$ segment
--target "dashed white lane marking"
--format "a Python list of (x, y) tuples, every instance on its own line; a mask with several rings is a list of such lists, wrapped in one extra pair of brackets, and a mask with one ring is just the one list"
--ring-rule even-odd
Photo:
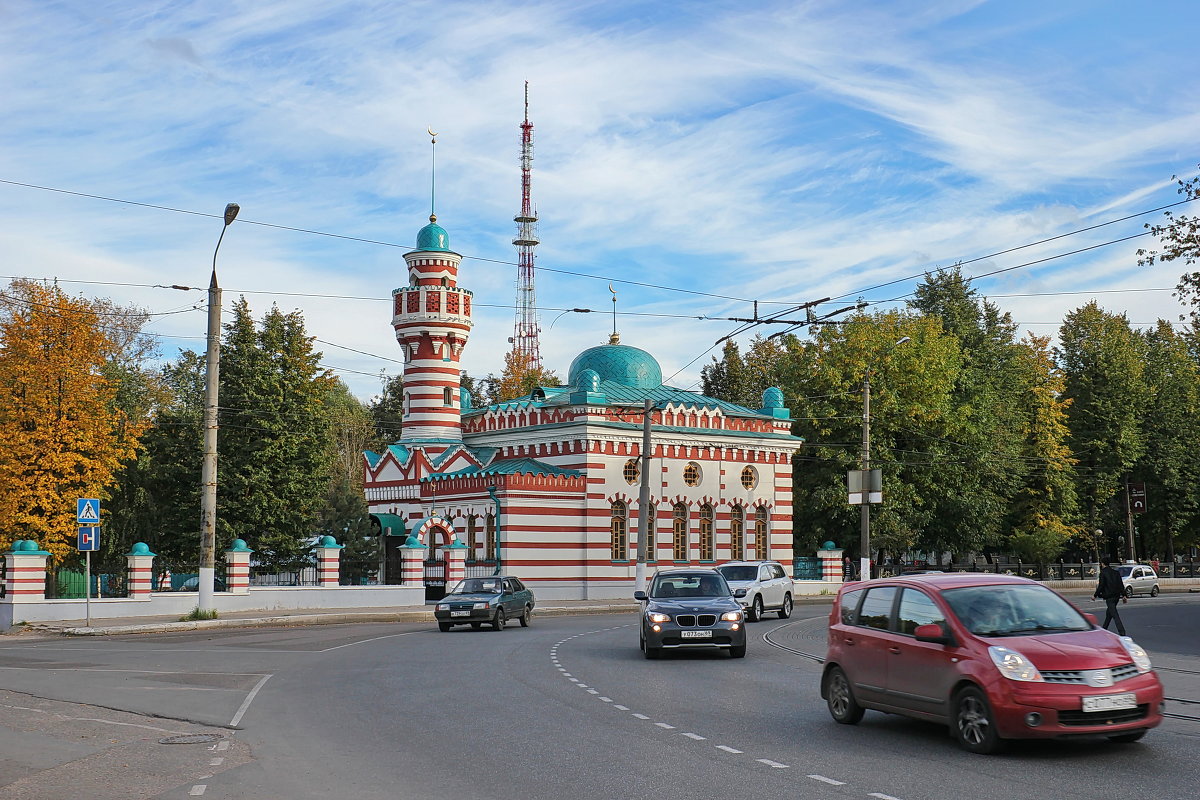
[[(789, 768), (789, 766), (769, 759), (757, 759), (757, 761), (773, 768)], [(897, 800), (893, 798), (892, 800)]]
[(808, 778), (836, 786), (845, 785), (844, 782), (835, 780), (827, 777), (815, 774), (807, 775)]
[(225, 751), (229, 749), (230, 743), (228, 740), (223, 740), (217, 744), (217, 751)]
[(569, 677), (569, 680), (574, 683), (580, 683), (582, 682), (578, 679), (573, 677)]
[(623, 705), (615, 704), (614, 706), (617, 710), (624, 711), (629, 711), (629, 708)]
[(224, 759), (223, 757), (215, 757), (210, 760), (210, 766), (219, 766), (223, 763)]
[(880, 800), (900, 800), (900, 799), (886, 794), (880, 793), (871, 793), (867, 796), (877, 798)]
[(670, 730), (676, 727), (666, 723), (660, 722), (655, 724), (656, 726), (665, 729)]
[(706, 740), (707, 737), (702, 736), (694, 733), (686, 732), (679, 735), (698, 741)]
[(722, 745), (717, 745), (716, 748), (723, 751), (734, 754), (742, 754), (744, 751), (739, 750), (728, 746)]
[(599, 695), (599, 691), (588, 687), (587, 692), (592, 695)]
[(645, 720), (649, 720), (649, 717), (646, 715), (638, 713), (634, 713), (631, 715), (638, 719)]
[(189, 796), (199, 796), (204, 794), (206, 790), (206, 784), (199, 784), (191, 787), (189, 791)]
[(597, 698), (603, 702), (612, 703), (613, 701), (612, 699), (604, 696), (601, 696)]

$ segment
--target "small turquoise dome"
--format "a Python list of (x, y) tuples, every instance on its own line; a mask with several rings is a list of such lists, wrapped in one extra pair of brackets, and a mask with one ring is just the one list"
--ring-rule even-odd
[(591, 377), (584, 375), (590, 371), (602, 381), (611, 381), (627, 387), (639, 389), (656, 389), (662, 385), (662, 370), (655, 358), (646, 351), (627, 345), (609, 344), (591, 348), (580, 353), (574, 360), (569, 369), (568, 383), (572, 386), (587, 391), (596, 391), (592, 388)]
[(38, 546), (36, 540), (24, 540), (19, 542), (19, 548), (14, 544), (14, 551), (18, 550), (22, 552), (38, 552)]
[(784, 397), (782, 391), (776, 387), (769, 387), (763, 393), (762, 400), (764, 409), (784, 408)]
[(429, 251), (450, 252), (448, 234), (445, 229), (436, 224), (436, 215), (430, 215), (430, 223), (422, 228), (418, 233), (416, 244), (416, 251)]
[(137, 542), (133, 544), (128, 555), (137, 556), (156, 555), (151, 552), (147, 544), (143, 542)]
[(333, 536), (327, 535), (321, 538), (318, 546), (326, 548), (339, 547), (339, 546)]

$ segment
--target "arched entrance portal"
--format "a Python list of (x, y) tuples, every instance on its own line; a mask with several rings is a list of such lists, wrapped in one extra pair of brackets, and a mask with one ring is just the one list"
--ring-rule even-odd
[(425, 591), (426, 602), (441, 600), (447, 591), (447, 573), (446, 548), (454, 541), (455, 535), (453, 524), (449, 519), (435, 515), (421, 520), (414, 525), (412, 535), (428, 548), (423, 570)]

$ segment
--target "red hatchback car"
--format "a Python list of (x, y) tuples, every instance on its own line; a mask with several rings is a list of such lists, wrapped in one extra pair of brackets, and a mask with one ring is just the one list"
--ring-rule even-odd
[(1081, 612), (1054, 590), (1029, 579), (1005, 576), (962, 573), (917, 575), (844, 584), (831, 611), (821, 694), (836, 722), (855, 725), (869, 708), (947, 724), (963, 748), (976, 753), (999, 752), (1006, 739), (1104, 736), (1116, 742), (1134, 742), (1162, 721), (1163, 688), (1145, 651), (1131, 640), (1097, 627), (1093, 616)]

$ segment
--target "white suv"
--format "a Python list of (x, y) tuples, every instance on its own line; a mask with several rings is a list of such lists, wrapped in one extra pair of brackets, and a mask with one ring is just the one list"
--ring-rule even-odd
[(739, 600), (747, 612), (747, 621), (759, 621), (766, 610), (777, 611), (781, 620), (790, 617), (793, 607), (793, 583), (779, 563), (774, 561), (732, 561), (721, 565), (716, 568), (725, 578), (731, 589), (746, 588), (746, 595)]

